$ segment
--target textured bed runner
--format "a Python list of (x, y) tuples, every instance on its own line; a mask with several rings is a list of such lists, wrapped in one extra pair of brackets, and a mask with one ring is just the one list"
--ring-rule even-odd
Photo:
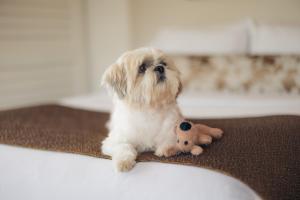
[[(160, 158), (155, 156), (151, 153), (144, 153), (138, 157), (138, 161), (153, 161), (196, 166), (203, 167), (216, 170), (239, 179), (255, 190), (259, 195), (265, 199), (300, 199), (300, 116), (271, 116), (267, 117), (226, 119), (194, 120), (192, 121), (204, 123), (210, 126), (222, 128), (225, 133), (224, 137), (220, 140), (205, 148), (204, 153), (199, 156), (193, 156), (189, 154), (182, 154), (174, 157), (166, 158)], [(109, 117), (108, 113), (102, 113), (69, 108), (55, 105), (40, 106), (4, 111), (0, 111), (0, 143), (45, 150), (68, 152), (104, 158), (109, 158), (101, 154), (100, 149), (100, 144), (107, 134), (105, 124)]]

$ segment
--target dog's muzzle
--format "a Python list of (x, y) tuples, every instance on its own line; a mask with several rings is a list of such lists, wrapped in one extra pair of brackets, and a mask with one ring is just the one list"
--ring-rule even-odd
[(166, 77), (165, 76), (165, 69), (164, 65), (160, 64), (156, 66), (155, 66), (154, 70), (157, 75), (158, 81), (159, 82), (160, 82), (164, 81)]

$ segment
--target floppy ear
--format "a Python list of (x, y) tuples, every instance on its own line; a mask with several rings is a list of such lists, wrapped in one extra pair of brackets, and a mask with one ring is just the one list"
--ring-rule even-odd
[(176, 99), (178, 96), (182, 91), (182, 85), (181, 80), (179, 83), (178, 90), (176, 95)]
[(113, 91), (116, 92), (120, 99), (124, 98), (126, 94), (127, 88), (127, 80), (125, 68), (120, 65), (115, 63), (116, 64), (112, 64), (104, 73), (102, 80), (102, 85), (105, 85), (111, 88), (112, 88)]

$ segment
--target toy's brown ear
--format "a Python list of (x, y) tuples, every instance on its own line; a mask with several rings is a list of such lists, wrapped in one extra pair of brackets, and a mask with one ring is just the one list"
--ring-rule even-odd
[(125, 97), (126, 96), (127, 88), (127, 81), (126, 72), (123, 66), (120, 65), (115, 63), (116, 64), (112, 64), (104, 73), (102, 80), (102, 85), (105, 85), (112, 89), (113, 91), (117, 93), (117, 94), (121, 99)]

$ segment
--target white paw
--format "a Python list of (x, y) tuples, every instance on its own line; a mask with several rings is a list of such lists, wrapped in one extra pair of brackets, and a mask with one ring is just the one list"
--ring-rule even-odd
[(131, 170), (134, 166), (136, 162), (135, 161), (135, 160), (137, 156), (137, 152), (133, 146), (129, 144), (118, 144), (113, 147), (113, 152), (112, 159), (115, 170), (121, 172), (125, 172)]
[(163, 151), (162, 151), (158, 149), (157, 149), (154, 154), (159, 157), (162, 157), (164, 155)]
[(115, 169), (120, 172), (126, 172), (131, 170), (134, 166), (136, 162), (134, 161), (136, 160), (128, 159), (126, 160), (115, 160), (114, 163)]
[(176, 150), (175, 148), (169, 147), (167, 148), (160, 148), (156, 149), (155, 153), (154, 154), (159, 157), (166, 156), (164, 157), (169, 157), (175, 155), (177, 151)]

